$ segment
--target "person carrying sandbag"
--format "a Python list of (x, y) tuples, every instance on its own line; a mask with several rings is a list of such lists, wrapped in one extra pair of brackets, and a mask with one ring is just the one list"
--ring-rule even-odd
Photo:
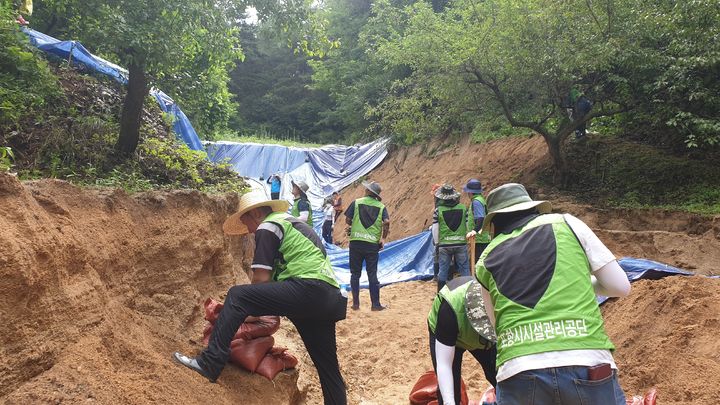
[(496, 372), (495, 363), (496, 357), (495, 332), (486, 313), (481, 292), (483, 288), (470, 275), (450, 280), (438, 293), (427, 318), (431, 359), (437, 376), (438, 386), (437, 398), (440, 405), (455, 405), (461, 403), (461, 382), (462, 358), (465, 351), (469, 351), (482, 367), (487, 381), (496, 386)]
[(606, 332), (595, 294), (616, 297), (627, 296), (630, 291), (629, 280), (613, 255), (586, 224), (569, 214), (553, 214), (549, 202), (532, 200), (521, 184), (509, 183), (492, 190), (488, 195), (488, 212), (483, 225), (483, 231), (494, 229), (493, 239), (483, 252), (476, 267), (476, 276), (482, 287), (486, 311), (494, 325), (497, 337), (497, 405), (520, 404), (550, 404), (625, 405), (625, 399), (618, 380), (617, 367), (610, 351), (615, 350)]
[(252, 284), (234, 286), (229, 289), (222, 309), (214, 325), (207, 348), (194, 358), (188, 357), (176, 352), (173, 356), (176, 361), (202, 375), (212, 382), (216, 381), (229, 359), (232, 340), (238, 329), (248, 316), (278, 315), (287, 317), (295, 326), (318, 372), (325, 404), (347, 404), (346, 387), (340, 372), (337, 356), (335, 323), (346, 318), (347, 298), (342, 294), (320, 238), (305, 222), (286, 214), (288, 203), (283, 200), (269, 200), (262, 192), (250, 192), (240, 197), (239, 210), (225, 221), (223, 228), (226, 234), (233, 235), (255, 234), (255, 249), (252, 266)]

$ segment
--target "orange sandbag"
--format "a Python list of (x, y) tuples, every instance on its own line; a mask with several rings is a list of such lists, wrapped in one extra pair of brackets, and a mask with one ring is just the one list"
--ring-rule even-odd
[(297, 365), (298, 361), (296, 357), (289, 353), (288, 353), (286, 348), (273, 348), (262, 360), (255, 371), (259, 374), (271, 380), (273, 380), (278, 373), (287, 369), (293, 368)]
[(244, 323), (240, 327), (234, 337), (236, 339), (240, 338), (248, 340), (265, 336), (270, 336), (278, 330), (280, 325), (280, 320), (279, 316), (263, 316), (259, 317), (247, 317)]
[(214, 324), (221, 311), (223, 307), (223, 303), (221, 303), (211, 298), (207, 298), (204, 303), (205, 315), (205, 320), (209, 321), (212, 324)]
[[(437, 380), (435, 373), (432, 369), (422, 374), (413, 387), (410, 394), (409, 398), (411, 405), (437, 405), (437, 391), (438, 387)], [(463, 380), (461, 380), (461, 405), (468, 405), (469, 401), (465, 384)]]
[(647, 393), (643, 396), (638, 396), (638, 395), (630, 397), (626, 395), (626, 405), (656, 405), (657, 389), (658, 388), (654, 387), (649, 389)]
[(203, 336), (202, 341), (205, 346), (207, 346), (209, 342), (209, 339), (213, 329), (213, 324), (209, 323), (211, 322), (206, 322), (205, 327), (204, 325)]
[(270, 350), (274, 344), (274, 338), (270, 336), (250, 340), (236, 339), (231, 342), (231, 346), (230, 361), (238, 365), (251, 372), (255, 372), (259, 365)]

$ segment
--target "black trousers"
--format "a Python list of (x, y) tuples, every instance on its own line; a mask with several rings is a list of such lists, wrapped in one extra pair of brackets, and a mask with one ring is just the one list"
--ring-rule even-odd
[(352, 241), (349, 248), (349, 264), (351, 275), (350, 281), (353, 298), (353, 305), (358, 305), (359, 301), (359, 282), (361, 275), (364, 261), (368, 277), (369, 291), (371, 299), (371, 305), (375, 307), (380, 306), (379, 292), (380, 288), (379, 282), (377, 276), (377, 270), (379, 254), (379, 245), (368, 243), (359, 243)]
[(323, 222), (322, 229), (322, 236), (325, 241), (330, 244), (332, 244), (333, 236), (332, 232), (333, 232), (332, 220), (326, 220)]
[(481, 255), (484, 250), (489, 244), (490, 243), (476, 243), (475, 248), (475, 263), (471, 263), (471, 267), (470, 271), (471, 275), (475, 275), (475, 270), (474, 266), (478, 262)]
[[(478, 349), (469, 351), (481, 366), (483, 369), (486, 380), (491, 383), (494, 388), (497, 384), (496, 375), (496, 359), (497, 353), (495, 344), (489, 350)], [(459, 405), (461, 397), (461, 381), (462, 357), (466, 350), (456, 346), (452, 367), (454, 387), (454, 396), (456, 404)], [(435, 335), (429, 330), (429, 336), (430, 350), (433, 367), (437, 375), (437, 365), (435, 349)], [(438, 404), (442, 404), (443, 402), (438, 383), (437, 397), (438, 399)]]
[(271, 199), (274, 200), (278, 200), (279, 198), (280, 193), (278, 192), (271, 192)]
[(258, 316), (271, 315), (286, 316), (295, 326), (318, 372), (325, 405), (338, 404), (343, 405), (347, 403), (345, 384), (341, 375), (337, 357), (335, 323), (346, 316), (347, 299), (341, 295), (340, 290), (323, 281), (317, 280), (292, 278), (284, 281), (232, 286), (229, 290), (222, 310), (215, 324), (207, 347), (197, 358), (198, 363), (213, 377), (218, 377), (229, 359), (231, 341), (238, 328), (245, 320), (247, 316)]

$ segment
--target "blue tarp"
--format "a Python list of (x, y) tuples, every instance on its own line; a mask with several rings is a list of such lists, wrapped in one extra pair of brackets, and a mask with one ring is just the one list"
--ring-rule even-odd
[[(379, 252), (378, 276), (381, 286), (399, 282), (418, 280), (428, 280), (433, 278), (433, 252), (432, 237), (429, 231), (425, 231), (419, 234), (388, 243), (383, 250)], [(349, 290), (350, 275), (348, 250), (332, 245), (325, 245), (337, 279), (343, 288)], [(367, 288), (368, 284), (366, 272), (364, 270), (360, 282), (362, 288)]]
[[(688, 276), (695, 274), (669, 265), (646, 259), (639, 259), (626, 257), (618, 260), (618, 262), (627, 275), (630, 283), (642, 279), (648, 279), (655, 280), (669, 276), (680, 275)], [(597, 299), (599, 303), (603, 303), (609, 298), (600, 296)]]
[(383, 161), (387, 153), (387, 139), (382, 139), (368, 144), (351, 146), (337, 145), (330, 145), (319, 148), (301, 148), (276, 145), (266, 145), (251, 143), (223, 142), (207, 142), (206, 149), (210, 160), (217, 163), (227, 162), (240, 174), (260, 181), (269, 193), (265, 179), (274, 174), (279, 174), (282, 179), (281, 198), (292, 200), (290, 181), (303, 180), (309, 185), (308, 197), (314, 209), (319, 211), (324, 198), (358, 180)]
[[(31, 43), (39, 49), (47, 53), (70, 61), (72, 65), (84, 70), (95, 72), (111, 78), (124, 85), (128, 83), (128, 70), (92, 54), (80, 43), (76, 41), (62, 41), (28, 28), (22, 29), (30, 38)], [(155, 98), (164, 112), (173, 114), (175, 118), (174, 129), (178, 136), (193, 150), (203, 150), (202, 144), (191, 124), (185, 115), (169, 96), (161, 91), (154, 89), (150, 92)]]

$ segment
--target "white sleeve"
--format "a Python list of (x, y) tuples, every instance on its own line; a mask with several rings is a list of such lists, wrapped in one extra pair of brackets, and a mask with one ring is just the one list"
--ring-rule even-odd
[(564, 214), (564, 218), (577, 237), (585, 252), (591, 268), (591, 273), (594, 273), (607, 264), (616, 260), (615, 256), (602, 242), (586, 224), (577, 218), (569, 214)]
[(435, 348), (437, 371), (438, 386), (443, 399), (443, 405), (455, 405), (453, 376), (452, 365), (455, 353), (455, 346), (447, 346), (436, 340), (435, 343)]
[(439, 236), (439, 224), (437, 223), (433, 223), (431, 227), (431, 231), (434, 245), (436, 245), (438, 244)]
[(629, 295), (631, 287), (626, 274), (617, 262), (614, 260), (598, 270), (594, 272), (591, 278), (595, 294), (610, 297), (624, 297)]
[(304, 222), (307, 222), (308, 217), (309, 213), (309, 211), (301, 211), (299, 214), (298, 219), (299, 219)]

